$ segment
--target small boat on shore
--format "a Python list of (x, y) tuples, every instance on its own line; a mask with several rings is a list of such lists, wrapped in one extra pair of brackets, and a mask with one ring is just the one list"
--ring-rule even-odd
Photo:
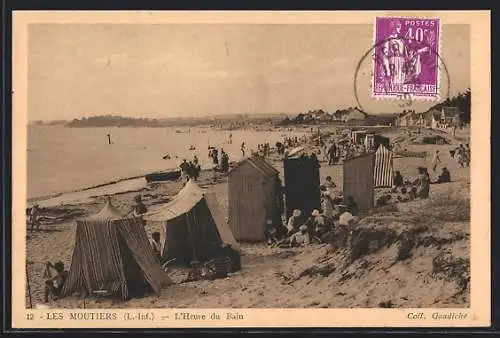
[(169, 181), (173, 181), (178, 180), (181, 176), (181, 171), (179, 170), (171, 170), (173, 171), (159, 172), (158, 172), (146, 175), (145, 178), (147, 182), (148, 183), (152, 182)]

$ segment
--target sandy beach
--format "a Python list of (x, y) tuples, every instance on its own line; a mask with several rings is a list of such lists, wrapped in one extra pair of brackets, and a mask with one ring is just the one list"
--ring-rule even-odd
[[(362, 217), (357, 227), (359, 236), (349, 248), (336, 249), (326, 244), (313, 244), (303, 248), (280, 249), (261, 243), (241, 243), (242, 270), (223, 280), (205, 281), (178, 284), (186, 275), (186, 269), (172, 268), (168, 272), (175, 284), (163, 289), (159, 297), (153, 295), (122, 302), (105, 298), (85, 300), (85, 308), (163, 308), (167, 307), (184, 308), (306, 308), (313, 307), (336, 308), (372, 307), (468, 307), (470, 290), (470, 179), (469, 168), (461, 168), (447, 152), (461, 143), (468, 143), (468, 131), (455, 137), (439, 132), (453, 143), (442, 145), (422, 145), (414, 138), (408, 138), (403, 130), (389, 128), (382, 133), (394, 140), (399, 139), (402, 147), (410, 152), (428, 152), (425, 158), (395, 156), (394, 169), (399, 170), (405, 178), (416, 178), (419, 165), (429, 166), (430, 155), (439, 148), (443, 167), (447, 166), (452, 176), (452, 183), (431, 184), (430, 199), (401, 203), (394, 203), (373, 209)], [(152, 209), (172, 199), (182, 187), (182, 182), (167, 182), (147, 185), (137, 178), (132, 185), (118, 189), (114, 186), (103, 187), (89, 192), (75, 192), (73, 196), (61, 195), (51, 202), (41, 203), (43, 215), (52, 218), (52, 224), (43, 225), (40, 232), (27, 232), (27, 259), (30, 289), (33, 305), (42, 303), (44, 279), (44, 262), (62, 260), (69, 269), (74, 246), (76, 225), (75, 220), (95, 213), (103, 207), (106, 195), (111, 195), (113, 203), (120, 211), (127, 212), (131, 207), (134, 196), (140, 193), (148, 209)], [(215, 192), (223, 212), (227, 216), (227, 177), (205, 170), (197, 183), (202, 187)], [(329, 166), (322, 160), (320, 171), (321, 179), (332, 175), (338, 190), (342, 190), (342, 165)], [(48, 304), (55, 308), (84, 308), (83, 299), (69, 297)], [(273, 154), (269, 160), (283, 175), (282, 162)], [(439, 171), (430, 172), (432, 181), (437, 178)], [(157, 229), (146, 226), (148, 235)]]

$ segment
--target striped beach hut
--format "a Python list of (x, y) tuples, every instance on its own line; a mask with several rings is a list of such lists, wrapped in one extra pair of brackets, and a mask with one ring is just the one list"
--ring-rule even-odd
[(136, 218), (124, 218), (117, 209), (113, 207), (109, 198), (106, 206), (98, 213), (86, 219), (77, 222), (75, 246), (67, 280), (63, 287), (62, 296), (68, 296), (74, 293), (92, 294), (96, 292), (100, 292), (122, 300), (126, 300), (152, 291), (158, 295), (163, 287), (169, 284), (170, 280), (162, 269), (158, 258), (154, 255), (141, 220)]
[(381, 144), (375, 153), (374, 170), (374, 188), (385, 187), (391, 187), (393, 179), (393, 153), (383, 145)]
[(237, 241), (246, 241), (251, 242), (264, 240), (264, 233), (268, 219), (277, 222), (281, 222), (281, 212), (283, 200), (281, 192), (281, 182), (279, 178), (279, 172), (259, 155), (254, 155), (241, 161), (229, 172), (228, 183), (228, 196), (229, 200), (228, 211), (228, 222), (231, 230), (234, 236)]

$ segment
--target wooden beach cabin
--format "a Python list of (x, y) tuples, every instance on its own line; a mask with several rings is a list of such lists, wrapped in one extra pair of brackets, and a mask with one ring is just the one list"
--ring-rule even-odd
[(358, 156), (344, 161), (343, 168), (343, 191), (344, 203), (347, 203), (347, 197), (352, 196), (361, 210), (368, 210), (374, 206), (374, 188), (391, 187), (393, 176), (393, 153), (383, 145), (380, 145), (376, 152)]
[(320, 177), (319, 172), (319, 164), (317, 159), (305, 155), (294, 158), (288, 158), (284, 160), (285, 192), (285, 198), (286, 214), (287, 220), (292, 214), (294, 209), (298, 209), (302, 211), (303, 218), (307, 218), (314, 209), (321, 209)]
[(366, 149), (378, 149), (378, 148), (381, 144), (385, 146), (387, 148), (389, 148), (390, 144), (390, 139), (381, 135), (374, 133), (367, 133), (364, 142)]
[(281, 191), (281, 182), (279, 178), (279, 172), (259, 155), (254, 155), (243, 160), (230, 170), (228, 180), (228, 196), (229, 200), (228, 221), (231, 230), (236, 240), (250, 242), (263, 241), (266, 224), (269, 219), (273, 220), (274, 222), (281, 221), (282, 198)]
[(360, 210), (364, 211), (372, 208), (374, 204), (374, 167), (375, 153), (369, 153), (348, 159), (343, 162), (343, 193), (344, 203), (347, 203), (348, 196), (352, 196), (354, 200), (357, 204)]

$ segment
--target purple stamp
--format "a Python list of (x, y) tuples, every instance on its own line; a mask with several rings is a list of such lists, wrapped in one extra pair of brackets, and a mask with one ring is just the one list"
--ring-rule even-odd
[(439, 78), (440, 20), (436, 18), (430, 19), (422, 18), (388, 17), (377, 17), (375, 26), (375, 41), (373, 65), (372, 94), (373, 98), (406, 98), (410, 97), (435, 100), (439, 98)]

